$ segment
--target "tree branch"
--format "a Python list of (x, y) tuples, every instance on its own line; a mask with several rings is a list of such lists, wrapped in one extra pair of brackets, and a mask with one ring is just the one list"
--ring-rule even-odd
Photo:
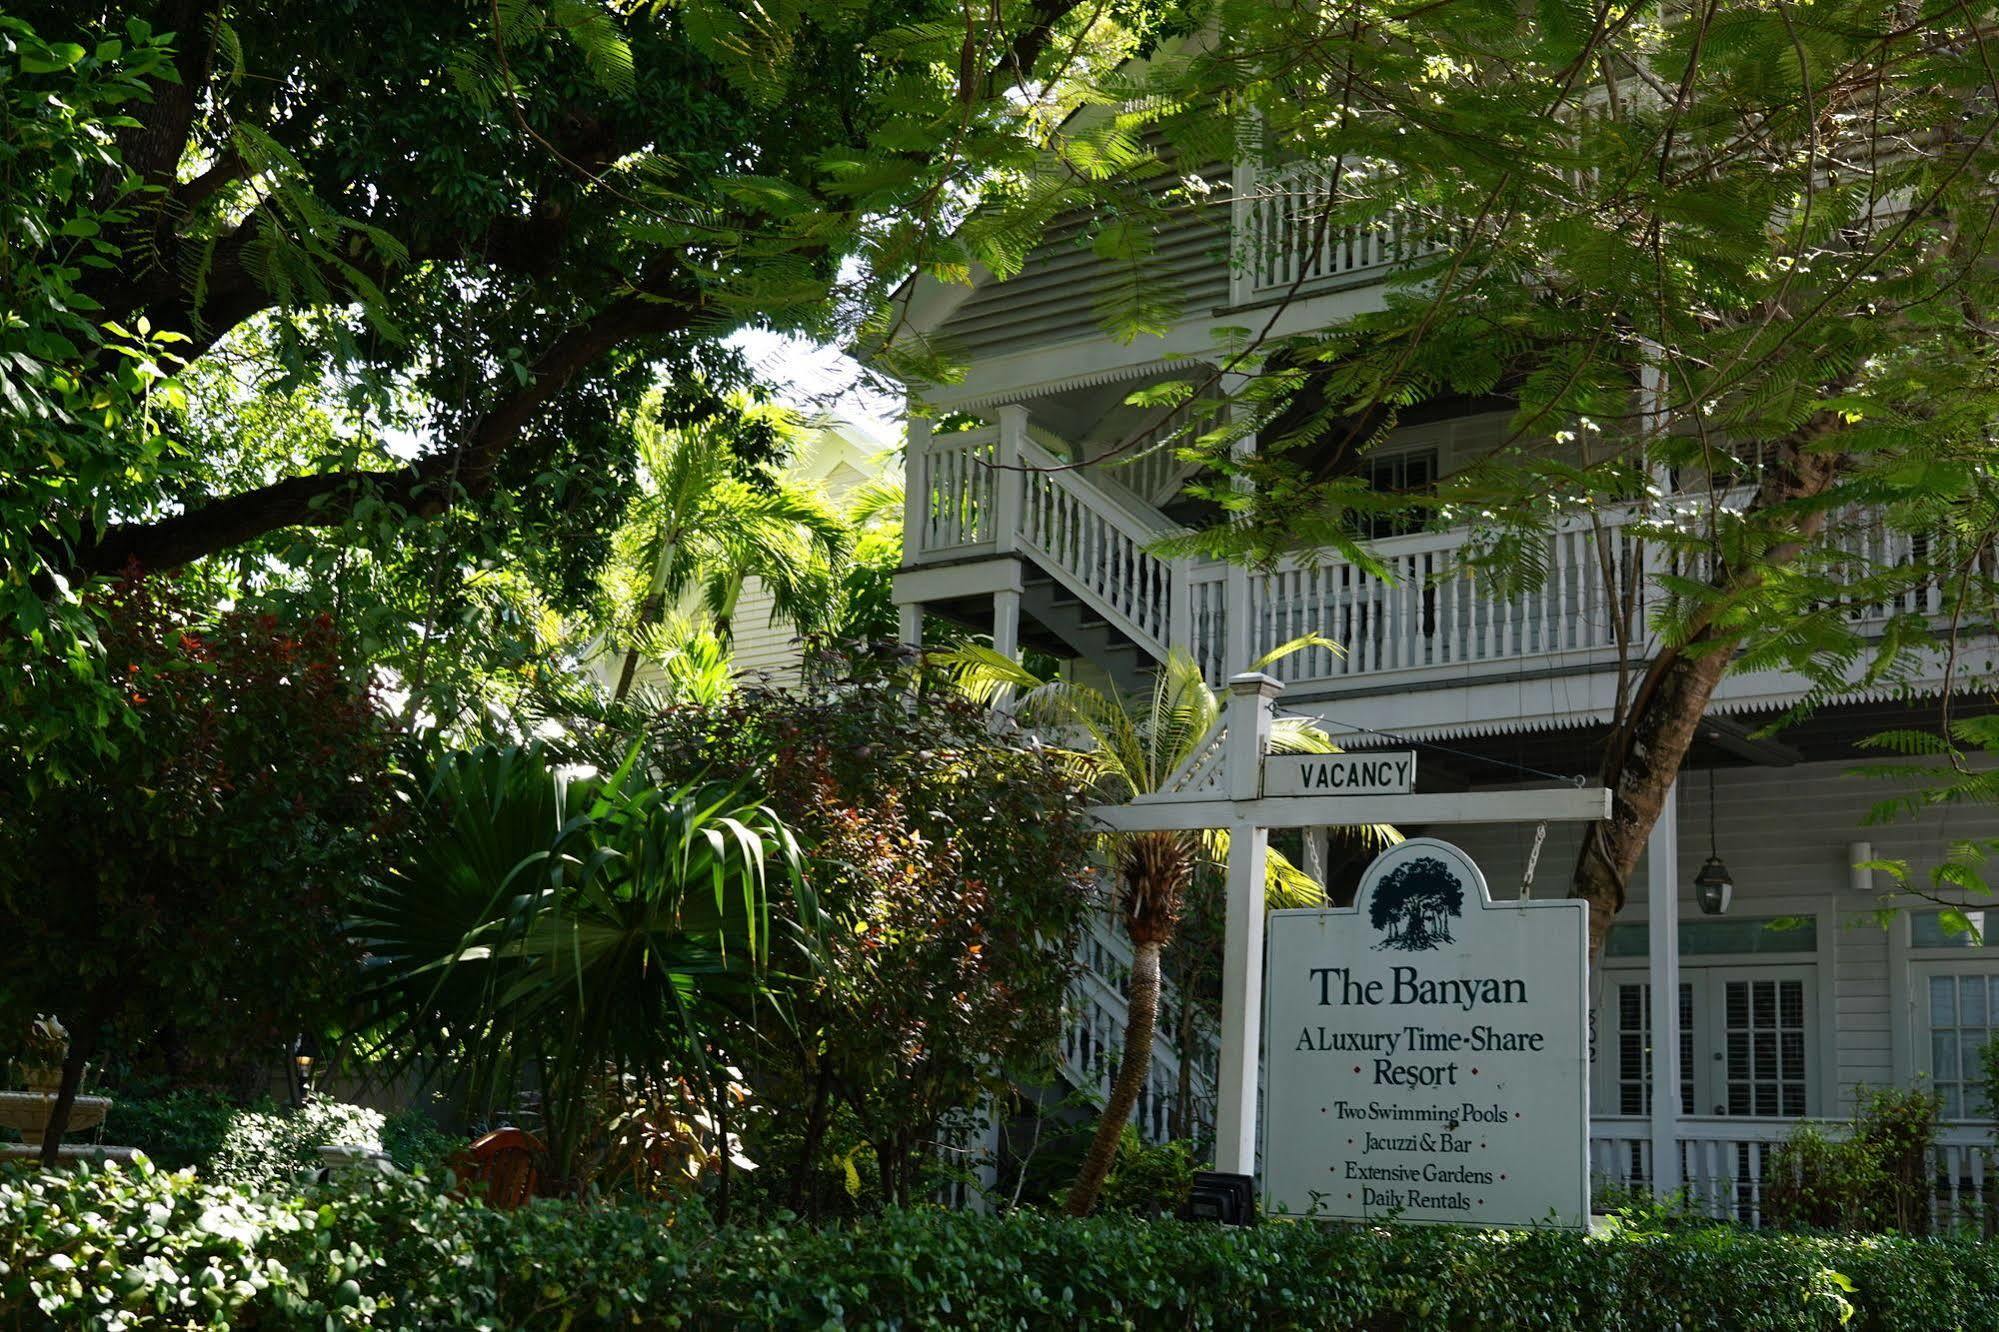
[(501, 463), (540, 410), (591, 364), (623, 342), (692, 328), (708, 313), (696, 290), (663, 282), (643, 283), (552, 342), (533, 363), (527, 383), (500, 398), (472, 427), (459, 445), (390, 470), (351, 469), (293, 477), (206, 503), (190, 511), (146, 522), (113, 524), (69, 561), (75, 573), (109, 575), (134, 562), (149, 570), (171, 569), (289, 527), (335, 527), (347, 521), (364, 498), (397, 506), (418, 517), (435, 517), (462, 499), (479, 499), (492, 491)]
[(989, 98), (1000, 94), (1003, 89), (1015, 83), (1025, 84), (1036, 62), (1050, 45), (1057, 23), (1080, 5), (1080, 0), (1035, 0), (1028, 13), (1028, 23), (1016, 36), (1007, 50), (988, 71), (981, 86), (983, 96)]

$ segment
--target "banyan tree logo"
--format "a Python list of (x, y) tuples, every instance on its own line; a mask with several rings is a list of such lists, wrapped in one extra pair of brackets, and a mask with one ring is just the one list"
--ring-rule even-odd
[(1376, 885), (1370, 901), (1370, 923), (1385, 935), (1375, 948), (1414, 951), (1431, 950), (1452, 940), (1449, 921), (1462, 915), (1465, 888), (1461, 879), (1442, 860), (1424, 855), (1396, 867)]

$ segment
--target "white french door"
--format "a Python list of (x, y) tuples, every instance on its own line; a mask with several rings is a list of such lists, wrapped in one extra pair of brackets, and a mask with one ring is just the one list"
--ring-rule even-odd
[[(1758, 1118), (1803, 1117), (1816, 1112), (1815, 968), (1810, 965), (1770, 966), (1732, 965), (1682, 966), (1679, 988), (1681, 1111), (1684, 1115)], [(1598, 1021), (1600, 1037), (1593, 1090), (1598, 1113), (1640, 1117), (1651, 1113), (1652, 1006), (1648, 978), (1636, 969), (1608, 970)]]

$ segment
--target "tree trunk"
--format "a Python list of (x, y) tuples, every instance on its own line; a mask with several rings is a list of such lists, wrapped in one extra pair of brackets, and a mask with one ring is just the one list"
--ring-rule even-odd
[[(789, 1189), (789, 1206), (794, 1213), (805, 1214), (808, 1197), (806, 1190), (815, 1176), (815, 1165), (827, 1122), (831, 1088), (830, 1074), (822, 1063), (814, 1081), (811, 1101), (804, 1133), (799, 1167)], [(808, 1200), (813, 1204), (812, 1213), (816, 1216), (817, 1189), (812, 1189)]]
[(1640, 685), (1645, 704), (1635, 709), (1612, 739), (1601, 777), (1612, 792), (1611, 818), (1586, 830), (1575, 871), (1572, 895), (1590, 903), (1589, 946), (1591, 959), (1599, 958), (1616, 914), (1625, 905), (1627, 884), (1649, 840), (1668, 793), (1689, 750), (1714, 689), (1727, 669), (1731, 652), (1720, 647), (1690, 658), (1681, 653), (1661, 657)]
[[(636, 616), (633, 630), (635, 638), (647, 625), (658, 620), (664, 614), (667, 578), (678, 544), (678, 530), (669, 529), (661, 534), (660, 551), (655, 561), (646, 596)], [(635, 641), (626, 651), (619, 679), (613, 694), (613, 702), (623, 702), (633, 685), (640, 658), (639, 649)]]
[[(1599, 958), (1617, 912), (1625, 905), (1628, 885), (1712, 698), (1744, 635), (1741, 630), (1718, 628), (1708, 615), (1699, 617), (1684, 643), (1662, 649), (1639, 680), (1631, 702), (1606, 742), (1600, 782), (1613, 793), (1610, 818), (1586, 829), (1573, 877), (1571, 894), (1590, 904), (1589, 947), (1592, 964)], [(1774, 462), (1760, 483), (1750, 512), (1822, 495), (1839, 479), (1843, 457), (1812, 448), (1841, 428), (1838, 415), (1822, 411), (1776, 444)], [(1760, 585), (1768, 568), (1787, 566), (1824, 527), (1826, 514), (1816, 509), (1799, 517), (1796, 535), (1771, 545), (1755, 563), (1717, 569), (1710, 580), (1722, 601), (1730, 601)]]
[(1116, 1155), (1120, 1136), (1149, 1074), (1160, 991), (1161, 941), (1136, 941), (1128, 988), (1125, 1038), (1116, 1077), (1093, 1139), (1064, 1206), (1070, 1216), (1085, 1216), (1091, 1212)]
[(59, 1164), (62, 1140), (67, 1130), (84, 1071), (94, 1047), (99, 1023), (94, 1016), (80, 1025), (66, 1053), (62, 1069), (62, 1079), (48, 1120), (40, 1150), (40, 1164), (53, 1169)]

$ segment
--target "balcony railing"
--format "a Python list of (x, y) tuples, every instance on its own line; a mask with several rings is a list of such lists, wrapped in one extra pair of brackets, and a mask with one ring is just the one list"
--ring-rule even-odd
[[(1462, 528), (1387, 538), (1369, 544), (1372, 565), (1305, 555), (1284, 558), (1268, 570), (1238, 576), (1219, 563), (1157, 554), (1159, 544), (1183, 531), (1121, 486), (1104, 485), (1030, 438), (989, 429), (935, 439), (912, 462), (922, 488), (911, 495), (909, 559), (918, 566), (985, 554), (1020, 553), (1156, 659), (1175, 645), (1189, 650), (1215, 684), (1227, 676), (1231, 616), (1248, 617), (1248, 661), (1289, 640), (1315, 633), (1341, 646), (1295, 653), (1272, 664), (1271, 672), (1293, 687), (1417, 684), (1546, 669), (1588, 669), (1649, 655), (1646, 639), (1673, 579), (1702, 580), (1710, 573), (1701, 551), (1657, 535), (1673, 514), (1651, 506), (1616, 506), (1564, 520), (1538, 538), (1542, 577), (1525, 587), (1503, 586), (1470, 559), (1480, 534)], [(1832, 519), (1830, 569), (1857, 587), (1870, 572), (1924, 562), (1926, 538), (1886, 526), (1877, 515), (1852, 511)], [(1944, 607), (1941, 587), (1911, 584), (1878, 601), (1856, 591), (1840, 602), (1850, 624), (1874, 628), (1899, 615), (1937, 617)], [(1723, 497), (1726, 505), (1746, 503), (1743, 489)]]
[[(1706, 1215), (1754, 1226), (1766, 1225), (1769, 1186), (1774, 1177), (1777, 1149), (1800, 1125), (1796, 1119), (1690, 1118), (1680, 1121), (1676, 1135), (1683, 1185), (1689, 1204)], [(1994, 1204), (1999, 1202), (1993, 1165), (1994, 1130), (1991, 1124), (1952, 1124), (1940, 1128), (1932, 1154), (1930, 1180), (1931, 1225), (1939, 1230), (1969, 1227), (1988, 1235), (1994, 1232)], [(1638, 1118), (1597, 1117), (1591, 1121), (1590, 1164), (1595, 1184), (1651, 1191), (1655, 1180), (1650, 1121)], [(1835, 1123), (1817, 1126), (1837, 1138), (1845, 1126)]]
[[(1308, 286), (1345, 280), (1360, 283), (1379, 279), (1396, 265), (1441, 249), (1440, 227), (1411, 210), (1394, 210), (1370, 222), (1330, 225), (1327, 214), (1338, 200), (1338, 181), (1330, 163), (1304, 160), (1259, 175), (1250, 191), (1240, 200), (1236, 221), (1240, 250), (1231, 288), (1235, 304), (1246, 304)], [(1364, 174), (1364, 167), (1347, 167), (1348, 179)]]

